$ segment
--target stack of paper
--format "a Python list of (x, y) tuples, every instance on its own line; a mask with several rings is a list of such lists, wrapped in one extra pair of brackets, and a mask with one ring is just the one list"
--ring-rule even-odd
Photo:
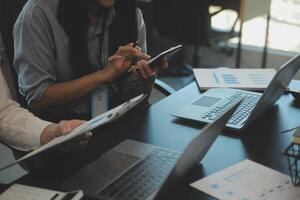
[(262, 91), (267, 88), (268, 85), (276, 73), (276, 70), (272, 69), (243, 69), (221, 68), (215, 69), (194, 69), (194, 74), (200, 89), (205, 90), (212, 88), (231, 88), (249, 90)]
[(300, 188), (294, 186), (290, 181), (290, 177), (256, 163), (249, 160), (246, 160), (240, 163), (222, 171), (207, 177), (195, 183), (191, 184), (191, 186), (212, 196), (218, 199), (223, 200), (300, 200)]

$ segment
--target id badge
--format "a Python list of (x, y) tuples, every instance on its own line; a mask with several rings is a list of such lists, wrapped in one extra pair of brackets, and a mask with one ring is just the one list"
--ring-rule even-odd
[(91, 101), (92, 99), (92, 116), (93, 118), (102, 114), (108, 111), (108, 90), (107, 86), (102, 86), (93, 91)]

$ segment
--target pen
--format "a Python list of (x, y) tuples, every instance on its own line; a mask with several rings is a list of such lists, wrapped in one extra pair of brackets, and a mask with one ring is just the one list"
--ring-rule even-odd
[(133, 48), (135, 48), (137, 46), (137, 42), (134, 42), (133, 44)]
[[(135, 57), (134, 59), (133, 57), (132, 64), (132, 65), (136, 65), (138, 61), (139, 60)], [(137, 42), (134, 42), (133, 47), (134, 48), (137, 46)]]
[[(132, 66), (133, 66), (137, 64), (138, 60), (136, 57), (134, 59), (133, 57), (132, 64), (132, 65), (128, 71), (126, 72), (132, 72), (133, 70)], [(137, 46), (137, 42), (134, 42), (133, 44), (133, 48), (135, 48)]]

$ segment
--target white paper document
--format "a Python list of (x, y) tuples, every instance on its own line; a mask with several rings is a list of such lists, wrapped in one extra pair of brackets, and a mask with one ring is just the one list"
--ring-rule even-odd
[(28, 154), (14, 162), (5, 166), (0, 166), (0, 171), (7, 168), (12, 166), (27, 159), (31, 157), (61, 144), (77, 137), (87, 132), (89, 132), (98, 127), (111, 122), (117, 119), (126, 113), (140, 103), (140, 102), (147, 96), (143, 94), (141, 95), (136, 97), (126, 102), (121, 105), (114, 108), (105, 113), (101, 114), (100, 116), (96, 117), (91, 120), (86, 122), (80, 126), (75, 129), (69, 134), (56, 138), (50, 142), (34, 151)]
[(17, 184), (14, 184), (0, 195), (0, 199), (3, 200), (78, 200), (82, 199), (83, 195), (83, 191), (76, 191), (68, 193), (51, 190), (40, 188), (29, 186)]
[(222, 68), (217, 68), (215, 69), (194, 69), (194, 74), (200, 89), (206, 90), (212, 88), (228, 88), (243, 89), (248, 90), (263, 91), (268, 85), (276, 73), (276, 69), (244, 69)]
[(191, 186), (218, 199), (223, 200), (300, 200), (300, 188), (293, 185), (290, 180), (290, 177), (271, 169), (256, 163), (249, 160), (246, 160), (242, 162), (224, 170), (210, 176), (204, 178), (196, 182), (191, 184)]

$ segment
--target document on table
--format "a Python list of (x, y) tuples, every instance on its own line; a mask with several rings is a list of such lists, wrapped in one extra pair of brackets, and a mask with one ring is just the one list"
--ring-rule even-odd
[(194, 69), (194, 74), (200, 89), (205, 90), (212, 88), (228, 88), (243, 89), (248, 90), (263, 91), (268, 85), (276, 73), (276, 69), (243, 69), (221, 68), (217, 68), (215, 69)]
[(246, 160), (242, 162), (224, 170), (210, 176), (204, 178), (196, 182), (191, 184), (191, 186), (218, 199), (223, 200), (300, 200), (300, 188), (293, 185), (290, 180), (289, 176), (282, 174), (276, 171), (256, 163), (249, 160)]
[(78, 191), (68, 192), (68, 193), (51, 190), (35, 187), (17, 184), (14, 184), (0, 195), (0, 199), (3, 200), (55, 200), (78, 200), (82, 199), (83, 195), (83, 191)]
[(19, 159), (14, 162), (2, 167), (1, 165), (0, 170), (0, 171), (12, 166), (27, 159), (47, 150), (77, 137), (87, 132), (89, 132), (98, 127), (108, 123), (112, 122), (120, 117), (126, 113), (140, 103), (147, 95), (142, 94), (124, 103), (123, 104), (112, 109), (107, 112), (102, 114), (97, 117), (96, 117), (91, 120), (86, 122), (72, 131), (70, 134), (56, 138), (50, 142), (43, 146)]

